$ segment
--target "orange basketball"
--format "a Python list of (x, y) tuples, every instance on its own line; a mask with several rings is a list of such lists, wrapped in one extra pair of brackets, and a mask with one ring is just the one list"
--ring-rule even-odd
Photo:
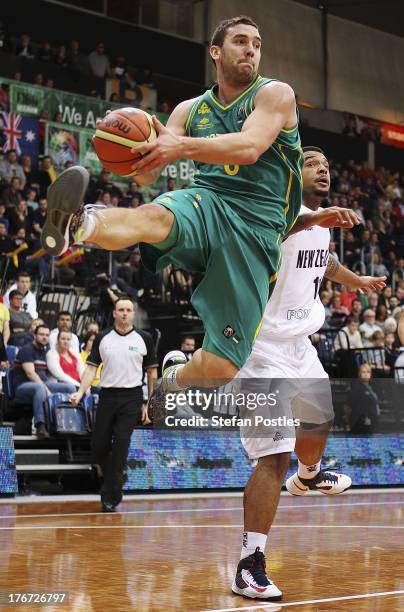
[(92, 139), (93, 145), (98, 157), (106, 169), (120, 176), (132, 176), (135, 172), (131, 166), (142, 156), (131, 153), (130, 149), (155, 139), (157, 135), (150, 115), (144, 111), (139, 109), (128, 107), (113, 111), (103, 118), (97, 126), (95, 134)]

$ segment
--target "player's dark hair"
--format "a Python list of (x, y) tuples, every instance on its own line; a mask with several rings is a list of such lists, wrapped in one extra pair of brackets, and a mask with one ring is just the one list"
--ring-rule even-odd
[(31, 279), (31, 277), (29, 273), (25, 271), (20, 271), (17, 276), (17, 280), (21, 278), (27, 278)]
[(38, 325), (35, 329), (34, 332), (35, 336), (39, 331), (42, 328), (49, 329), (47, 330), (51, 329), (46, 325), (44, 324), (42, 324)]
[(314, 146), (306, 146), (302, 148), (304, 154), (305, 153), (309, 151), (313, 151), (318, 152), (322, 154), (326, 157), (325, 153), (321, 148)]
[[(211, 40), (211, 46), (217, 46), (222, 47), (228, 30), (230, 28), (240, 24), (250, 25), (258, 29), (258, 25), (249, 17), (245, 15), (240, 15), (220, 22), (214, 31)], [(216, 64), (212, 57), (213, 64), (216, 65)]]

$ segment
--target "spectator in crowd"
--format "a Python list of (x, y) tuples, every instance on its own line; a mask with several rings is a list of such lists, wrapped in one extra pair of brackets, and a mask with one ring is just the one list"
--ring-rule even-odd
[(143, 98), (143, 93), (135, 78), (133, 70), (129, 69), (125, 71), (125, 72), (120, 82), (120, 97), (123, 101), (127, 101), (136, 106), (140, 106), (142, 102)]
[(376, 308), (375, 317), (375, 322), (381, 330), (384, 330), (385, 323), (388, 314), (386, 306), (382, 304), (378, 304)]
[(367, 309), (364, 313), (364, 322), (360, 326), (360, 331), (363, 341), (363, 346), (368, 347), (372, 346), (372, 337), (375, 332), (380, 331), (380, 327), (376, 324), (375, 319), (376, 319), (375, 312), (371, 309)]
[(16, 282), (8, 289), (3, 298), (3, 302), (8, 308), (9, 304), (9, 299), (11, 292), (17, 289), (23, 297), (21, 306), (23, 311), (28, 312), (32, 319), (38, 318), (36, 297), (31, 290), (31, 276), (26, 272), (22, 271), (18, 273)]
[(362, 340), (359, 331), (359, 320), (353, 316), (349, 316), (347, 320), (346, 325), (338, 332), (334, 342), (334, 346), (335, 350), (345, 349), (356, 349), (363, 348)]
[(384, 347), (385, 335), (380, 329), (372, 334), (372, 345), (365, 353), (365, 358), (371, 366), (373, 374), (382, 377), (389, 376), (391, 368), (387, 363), (385, 350)]
[(29, 60), (34, 59), (34, 55), (33, 50), (31, 44), (31, 39), (29, 35), (23, 34), (20, 41), (17, 45), (15, 50), (15, 54), (20, 57), (22, 57)]
[(125, 201), (128, 201), (128, 205), (132, 198), (136, 197), (140, 200), (139, 201), (140, 204), (144, 204), (144, 197), (142, 192), (140, 191), (138, 186), (136, 182), (132, 182), (128, 191), (126, 192), (125, 197)]
[(362, 309), (363, 309), (361, 301), (358, 299), (354, 299), (352, 302), (351, 312), (350, 314), (359, 320), (361, 320), (362, 313)]
[(195, 338), (194, 336), (185, 336), (182, 340), (180, 349), (186, 356), (189, 362), (190, 359), (191, 360), (196, 349), (196, 345)]
[(79, 41), (74, 39), (70, 43), (69, 48), (67, 54), (68, 68), (70, 72), (74, 78), (79, 79), (81, 75), (85, 74), (89, 70), (89, 66), (87, 57), (80, 51), (80, 45)]
[(166, 188), (166, 190), (167, 192), (174, 191), (177, 189), (176, 180), (175, 178), (171, 178), (171, 177), (167, 179)]
[(15, 149), (8, 151), (6, 159), (0, 162), (0, 175), (9, 183), (11, 183), (12, 178), (16, 178), (20, 179), (19, 185), (19, 189), (24, 189), (26, 178), (23, 168), (17, 161), (17, 155)]
[(10, 233), (15, 236), (18, 233), (19, 229), (24, 228), (27, 234), (30, 226), (27, 205), (26, 201), (22, 199), (14, 207), (9, 209), (6, 213), (9, 219), (10, 225)]
[(115, 92), (111, 93), (111, 94), (109, 98), (109, 101), (113, 103), (119, 103), (120, 101), (119, 95)]
[(9, 342), (10, 334), (10, 316), (9, 309), (3, 304), (5, 303), (0, 303), (0, 333), (2, 337), (5, 348)]
[(36, 57), (38, 61), (46, 62), (50, 62), (52, 59), (53, 55), (50, 43), (49, 41), (43, 41), (37, 53)]
[(68, 64), (68, 60), (66, 51), (66, 47), (64, 45), (60, 45), (58, 49), (56, 54), (54, 57), (54, 62), (59, 68), (63, 69), (67, 68)]
[(40, 197), (45, 198), (47, 194), (47, 190), (51, 183), (55, 180), (57, 176), (57, 172), (52, 164), (52, 160), (49, 155), (45, 155), (42, 160), (41, 167), (39, 174), (38, 180), (40, 189)]
[(0, 200), (0, 222), (4, 224), (6, 228), (6, 229), (8, 233), (9, 227), (9, 221), (5, 214), (6, 212), (6, 207), (4, 203)]
[(378, 293), (372, 293), (368, 296), (367, 301), (368, 299), (368, 305), (372, 310), (376, 311), (377, 305), (378, 307), (379, 298), (377, 294)]
[(43, 86), (45, 82), (44, 75), (41, 73), (39, 73), (35, 75), (34, 79), (33, 84), (39, 86)]
[(329, 246), (329, 253), (338, 261), (339, 261), (339, 257), (337, 252), (336, 249), (336, 242), (332, 240), (331, 239)]
[(352, 389), (349, 395), (349, 406), (348, 415), (349, 431), (355, 435), (369, 435), (375, 432), (377, 426), (380, 413), (379, 401), (377, 395), (370, 384), (372, 376), (372, 369), (369, 363), (363, 363), (359, 368), (358, 375), (358, 379), (353, 381)]
[(32, 167), (32, 159), (30, 155), (23, 155), (21, 158), (21, 166), (23, 170), (26, 182), (26, 187), (31, 187), (35, 188), (36, 192), (38, 191), (39, 187), (39, 175), (38, 170)]
[[(82, 350), (80, 354), (83, 364), (86, 364), (88, 358), (91, 353), (94, 341), (96, 337), (98, 332), (89, 331), (84, 337), (84, 345)], [(93, 393), (95, 387), (96, 389), (99, 385), (102, 367), (102, 364), (100, 364), (97, 369), (96, 375), (94, 379), (91, 384), (91, 389)]]
[(10, 291), (9, 298), (10, 328), (11, 335), (10, 336), (10, 344), (17, 346), (21, 346), (25, 344), (30, 327), (32, 319), (30, 314), (22, 309), (23, 294), (17, 289)]
[(60, 331), (57, 338), (57, 342), (55, 348), (48, 351), (46, 356), (49, 373), (58, 381), (72, 384), (78, 388), (80, 384), (85, 367), (79, 353), (75, 353), (70, 346), (72, 337), (71, 331)]
[(33, 212), (31, 216), (32, 229), (34, 236), (38, 239), (42, 233), (42, 229), (46, 220), (47, 212), (47, 198), (40, 198), (39, 203), (38, 209)]
[(33, 406), (34, 421), (38, 437), (50, 437), (45, 425), (44, 401), (53, 393), (72, 393), (76, 390), (73, 384), (54, 382), (50, 377), (47, 365), (46, 356), (48, 349), (49, 336), (50, 332), (48, 327), (42, 324), (36, 328), (34, 335), (34, 340), (20, 349), (13, 366), (13, 383), (15, 391), (15, 398), (18, 403), (23, 403), (32, 402)]
[(120, 79), (122, 79), (127, 69), (126, 62), (126, 60), (124, 56), (118, 56), (115, 61), (112, 70), (112, 74), (113, 78)]
[(37, 210), (39, 205), (37, 199), (37, 194), (36, 190), (32, 188), (28, 188), (26, 191), (26, 202), (29, 214), (30, 214), (34, 211)]
[(81, 334), (80, 337), (80, 349), (83, 350), (86, 337), (87, 337), (90, 332), (95, 334), (99, 333), (100, 329), (99, 328), (99, 324), (93, 319), (88, 319), (85, 324)]
[[(52, 330), (50, 334), (49, 343), (52, 349), (56, 347), (57, 341), (58, 336), (61, 331), (66, 331), (71, 332), (73, 324), (71, 312), (67, 311), (60, 311), (57, 318), (57, 327)], [(72, 333), (71, 340), (71, 347), (72, 351), (76, 354), (80, 354), (80, 347), (79, 340), (76, 334)]]
[(10, 253), (14, 248), (14, 243), (12, 239), (8, 235), (6, 223), (4, 221), (0, 221), (0, 255), (5, 255)]
[(45, 86), (48, 88), (53, 88), (54, 86), (54, 81), (53, 79), (48, 77), (46, 80)]
[(103, 192), (108, 192), (111, 196), (116, 194), (119, 198), (122, 197), (122, 193), (120, 189), (112, 182), (110, 176), (110, 172), (106, 170), (103, 170), (94, 185), (94, 193), (97, 193), (99, 190)]
[(389, 277), (389, 271), (386, 266), (382, 263), (381, 254), (375, 251), (371, 258), (371, 263), (368, 264), (367, 268), (368, 274), (376, 276), (384, 276)]
[(8, 111), (9, 107), (9, 87), (7, 83), (0, 83), (0, 110), (3, 111)]
[(108, 58), (105, 54), (105, 48), (103, 43), (99, 42), (94, 50), (89, 54), (88, 58), (91, 70), (94, 76), (99, 79), (104, 79), (110, 75), (110, 62)]

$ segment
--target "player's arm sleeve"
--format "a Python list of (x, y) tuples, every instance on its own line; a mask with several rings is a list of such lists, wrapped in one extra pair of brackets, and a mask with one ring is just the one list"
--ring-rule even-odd
[(102, 333), (96, 335), (91, 352), (87, 360), (86, 365), (90, 365), (98, 367), (102, 362), (102, 358), (100, 352), (100, 345), (102, 338), (103, 340), (104, 334)]
[(155, 345), (150, 334), (143, 331), (139, 331), (139, 333), (142, 337), (145, 343), (147, 352), (143, 360), (143, 365), (144, 369), (153, 368), (158, 368), (158, 362)]

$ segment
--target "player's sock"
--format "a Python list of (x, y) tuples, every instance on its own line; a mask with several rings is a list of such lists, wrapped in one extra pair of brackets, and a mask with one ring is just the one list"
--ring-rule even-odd
[(308, 479), (315, 478), (316, 475), (320, 472), (321, 466), (321, 459), (319, 462), (312, 465), (306, 465), (302, 463), (298, 459), (298, 474), (299, 478)]
[(184, 387), (179, 385), (177, 381), (177, 374), (179, 370), (183, 368), (185, 364), (177, 364), (179, 365), (174, 365), (166, 369), (163, 376), (165, 391), (175, 393), (184, 389)]
[(82, 242), (86, 240), (91, 236), (94, 231), (96, 223), (95, 216), (96, 215), (86, 212), (83, 216), (82, 222), (80, 226), (75, 230), (74, 234), (74, 238), (75, 242)]
[(253, 554), (257, 548), (263, 553), (264, 553), (267, 540), (267, 535), (261, 533), (255, 532), (250, 532), (246, 531), (248, 532), (243, 532), (243, 539), (240, 557), (240, 560), (248, 556)]

